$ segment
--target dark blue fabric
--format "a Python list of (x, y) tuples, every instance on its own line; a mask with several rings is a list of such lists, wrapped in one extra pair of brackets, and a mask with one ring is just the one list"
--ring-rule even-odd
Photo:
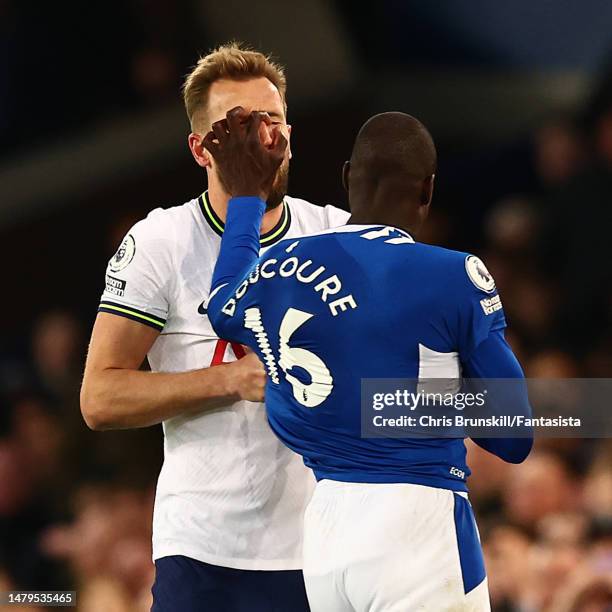
[[(421, 346), (440, 354), (457, 353), (462, 363), (477, 363), (479, 347), (507, 325), (492, 278), (480, 260), (468, 254), (417, 243), (400, 229), (382, 226), (350, 226), (339, 232), (327, 232), (278, 242), (258, 258), (257, 243), (264, 203), (252, 198), (230, 200), (221, 251), (215, 270), (208, 307), (208, 318), (219, 337), (245, 344), (255, 351), (266, 367), (269, 377), (266, 389), (266, 411), (271, 428), (285, 445), (304, 457), (305, 464), (314, 471), (316, 478), (355, 482), (408, 482), (465, 492), (469, 472), (463, 438), (368, 438), (363, 436), (360, 406), (362, 379), (392, 378), (415, 379), (420, 375)], [(489, 376), (503, 378), (506, 368), (495, 369), (496, 357), (505, 358), (508, 348), (503, 341), (486, 355), (490, 360)], [(491, 445), (501, 457), (508, 449)], [(514, 440), (509, 442), (511, 460)]]
[(261, 222), (267, 204), (258, 197), (240, 197), (229, 199), (225, 227), (219, 257), (215, 267), (211, 284), (212, 290), (220, 285), (231, 282), (235, 283), (238, 279), (242, 279), (253, 263), (259, 257), (260, 242), (259, 242)]
[[(490, 333), (488, 337), (476, 347), (467, 359), (462, 362), (463, 377), (477, 379), (517, 379), (517, 384), (503, 386), (504, 393), (497, 393), (495, 399), (504, 405), (494, 406), (497, 414), (519, 415), (531, 419), (532, 413), (525, 382), (520, 383), (524, 377), (522, 369), (510, 347), (507, 343), (502, 330), (498, 330)], [(533, 444), (533, 437), (518, 437), (516, 438), (472, 438), (476, 444), (506, 461), (513, 463), (520, 463), (528, 456)]]
[(302, 572), (298, 570), (278, 571), (256, 571), (228, 568), (212, 565), (182, 556), (168, 556), (155, 561), (156, 575), (152, 590), (153, 600), (152, 612), (310, 612)]
[(466, 594), (479, 585), (486, 577), (483, 555), (471, 506), (468, 500), (462, 496), (454, 493), (454, 516), (459, 554), (464, 590)]

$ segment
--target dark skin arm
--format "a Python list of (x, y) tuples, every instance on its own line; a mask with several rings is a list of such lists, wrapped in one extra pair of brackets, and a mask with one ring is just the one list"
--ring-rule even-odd
[[(220, 178), (226, 189), (233, 197), (248, 196), (256, 196), (266, 201), (270, 192), (277, 172), (284, 158), (288, 143), (278, 126), (273, 126), (269, 116), (265, 113), (255, 111), (248, 113), (239, 105), (227, 112), (226, 119), (213, 123), (211, 131), (203, 138), (203, 144), (215, 161)], [(270, 146), (263, 146), (260, 137), (260, 130), (269, 130), (272, 140)]]

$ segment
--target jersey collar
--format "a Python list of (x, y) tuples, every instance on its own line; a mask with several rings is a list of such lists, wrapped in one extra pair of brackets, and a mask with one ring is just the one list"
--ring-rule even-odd
[[(274, 227), (264, 234), (260, 236), (260, 243), (261, 247), (266, 247), (276, 243), (284, 237), (288, 230), (291, 224), (291, 212), (286, 200), (283, 199), (282, 205), (283, 209), (280, 220)], [(225, 225), (214, 210), (209, 200), (208, 191), (205, 191), (198, 199), (199, 204), (204, 218), (210, 226), (213, 231), (221, 237), (223, 234)]]
[[(344, 233), (359, 232), (367, 230), (381, 230), (386, 227), (387, 227), (401, 234), (412, 242), (415, 242), (414, 238), (407, 232), (399, 228), (392, 226), (387, 226), (383, 224), (347, 224), (340, 226), (326, 229), (311, 235), (317, 235), (337, 233)], [(301, 237), (306, 237), (310, 235), (303, 236)]]

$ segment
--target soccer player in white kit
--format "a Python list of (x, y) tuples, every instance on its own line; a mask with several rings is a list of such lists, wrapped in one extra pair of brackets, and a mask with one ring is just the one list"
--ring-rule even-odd
[[(156, 565), (153, 611), (296, 612), (308, 609), (301, 570), (303, 514), (315, 481), (300, 457), (285, 447), (271, 432), (262, 403), (265, 380), (264, 369), (254, 354), (245, 355), (244, 347), (218, 339), (207, 318), (205, 302), (220, 245), (229, 195), (216, 173), (214, 161), (202, 145), (203, 135), (231, 108), (240, 105), (247, 109), (266, 111), (289, 139), (290, 129), (286, 122), (285, 81), (282, 69), (260, 53), (229, 44), (200, 59), (184, 85), (184, 99), (192, 130), (188, 142), (195, 161), (208, 172), (208, 191), (180, 206), (154, 210), (130, 230), (106, 269), (106, 286), (92, 334), (81, 394), (81, 408), (87, 424), (95, 430), (140, 427), (164, 423), (164, 462), (157, 486), (153, 523), (153, 555)], [(289, 149), (274, 182), (261, 227), (262, 250), (285, 238), (315, 232), (343, 224), (349, 214), (330, 206), (320, 207), (286, 195)], [(138, 370), (146, 356), (153, 372)]]

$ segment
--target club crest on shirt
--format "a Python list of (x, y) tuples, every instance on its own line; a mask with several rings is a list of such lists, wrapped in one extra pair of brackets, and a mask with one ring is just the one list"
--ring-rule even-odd
[(472, 283), (479, 289), (488, 293), (495, 291), (495, 282), (492, 276), (480, 258), (470, 254), (470, 256), (466, 257), (465, 264), (466, 271)]
[(123, 240), (114, 256), (111, 259), (109, 263), (109, 269), (113, 272), (118, 272), (127, 267), (134, 257), (136, 250), (135, 240), (131, 234), (128, 234)]

